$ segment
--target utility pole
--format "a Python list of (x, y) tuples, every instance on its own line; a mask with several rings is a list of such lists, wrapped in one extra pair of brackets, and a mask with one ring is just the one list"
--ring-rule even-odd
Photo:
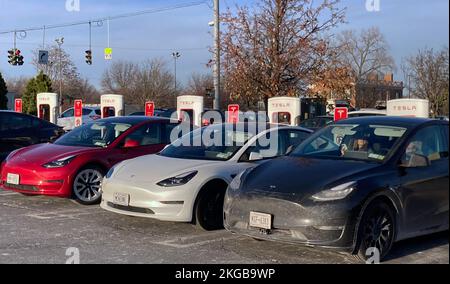
[(62, 82), (63, 78), (62, 69), (63, 71), (62, 62), (62, 50), (61, 46), (63, 45), (64, 41), (64, 37), (60, 38), (58, 38), (55, 40), (59, 48), (59, 114), (62, 114), (62, 99), (63, 101), (62, 94)]
[(215, 98), (214, 101), (214, 109), (219, 110), (221, 109), (220, 102), (220, 74), (221, 76), (220, 67), (220, 62), (221, 58), (220, 53), (220, 17), (219, 0), (214, 0), (214, 15), (215, 19), (214, 20), (215, 54), (214, 77)]
[(181, 56), (182, 55), (178, 52), (173, 52), (172, 56), (174, 59), (174, 81), (175, 87), (174, 85), (175, 95), (175, 99), (177, 99), (177, 61)]

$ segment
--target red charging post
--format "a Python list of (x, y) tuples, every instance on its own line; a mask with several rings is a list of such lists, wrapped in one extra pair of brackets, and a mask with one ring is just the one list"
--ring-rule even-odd
[(228, 108), (228, 123), (238, 123), (239, 121), (240, 106), (236, 104), (232, 105), (229, 105)]
[(152, 117), (155, 115), (155, 103), (151, 101), (145, 104), (145, 116)]
[(348, 119), (348, 115), (349, 113), (348, 108), (340, 107), (339, 107), (335, 109), (334, 118), (335, 122), (342, 120)]
[(78, 127), (82, 125), (83, 107), (83, 105), (82, 100), (75, 100), (74, 105), (74, 109), (75, 123), (75, 127)]
[(15, 99), (15, 112), (22, 113), (23, 111), (23, 100), (21, 99)]

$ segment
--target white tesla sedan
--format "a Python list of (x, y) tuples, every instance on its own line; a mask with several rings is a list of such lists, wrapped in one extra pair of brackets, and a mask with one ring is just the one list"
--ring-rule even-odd
[(223, 227), (223, 206), (224, 196), (229, 183), (241, 172), (266, 160), (284, 155), (307, 138), (313, 132), (307, 129), (296, 127), (265, 125), (261, 131), (261, 124), (251, 123), (231, 124), (214, 125), (193, 131), (174, 142), (159, 154), (145, 156), (123, 162), (112, 168), (106, 176), (102, 184), (103, 198), (101, 205), (103, 209), (117, 213), (133, 216), (152, 218), (164, 221), (185, 222), (192, 222), (206, 230), (215, 230)]

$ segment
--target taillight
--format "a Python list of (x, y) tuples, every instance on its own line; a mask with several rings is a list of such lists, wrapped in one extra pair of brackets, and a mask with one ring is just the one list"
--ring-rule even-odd
[(209, 126), (210, 124), (210, 122), (206, 119), (204, 119), (202, 123), (203, 126)]

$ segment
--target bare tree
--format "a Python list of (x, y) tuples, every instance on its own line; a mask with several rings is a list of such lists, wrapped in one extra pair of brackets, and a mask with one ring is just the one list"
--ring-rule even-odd
[(234, 98), (246, 100), (250, 105), (262, 100), (267, 104), (267, 100), (271, 97), (284, 95), (291, 96), (299, 95), (299, 90), (305, 90), (313, 73), (324, 64), (324, 56), (327, 52), (327, 43), (320, 37), (324, 32), (344, 21), (344, 10), (338, 8), (339, 0), (325, 0), (321, 1), (303, 0), (262, 0), (253, 13), (245, 6), (237, 7), (237, 13), (233, 14), (230, 10), (223, 15), (223, 20), (226, 25), (227, 29), (222, 38), (223, 63), (226, 80), (226, 88)]
[[(378, 28), (370, 28), (359, 33), (353, 30), (344, 31), (337, 37), (338, 55), (342, 65), (350, 67), (355, 84), (363, 83), (370, 75), (394, 71), (395, 67), (395, 61), (389, 53), (389, 46), (384, 36)], [(366, 100), (367, 93), (358, 93), (358, 89), (352, 94), (352, 105), (358, 106), (360, 100)]]
[(432, 49), (427, 49), (419, 50), (417, 54), (408, 58), (403, 62), (404, 72), (410, 76), (412, 83), (410, 87), (412, 92), (413, 96), (420, 98), (429, 100), (432, 112), (434, 116), (443, 115), (448, 115), (449, 91), (449, 51), (448, 46), (439, 51), (436, 51)]
[(152, 100), (156, 103), (158, 107), (173, 107), (175, 104), (174, 80), (173, 76), (168, 70), (166, 62), (160, 59), (153, 59), (140, 64), (124, 61), (116, 62), (103, 74), (102, 85), (103, 91), (107, 93), (112, 93), (124, 95), (127, 104), (133, 104), (144, 105), (146, 101)]
[(11, 78), (6, 80), (6, 83), (9, 91), (15, 93), (19, 96), (22, 96), (26, 88), (26, 86), (30, 78), (24, 77), (19, 77), (15, 78)]

